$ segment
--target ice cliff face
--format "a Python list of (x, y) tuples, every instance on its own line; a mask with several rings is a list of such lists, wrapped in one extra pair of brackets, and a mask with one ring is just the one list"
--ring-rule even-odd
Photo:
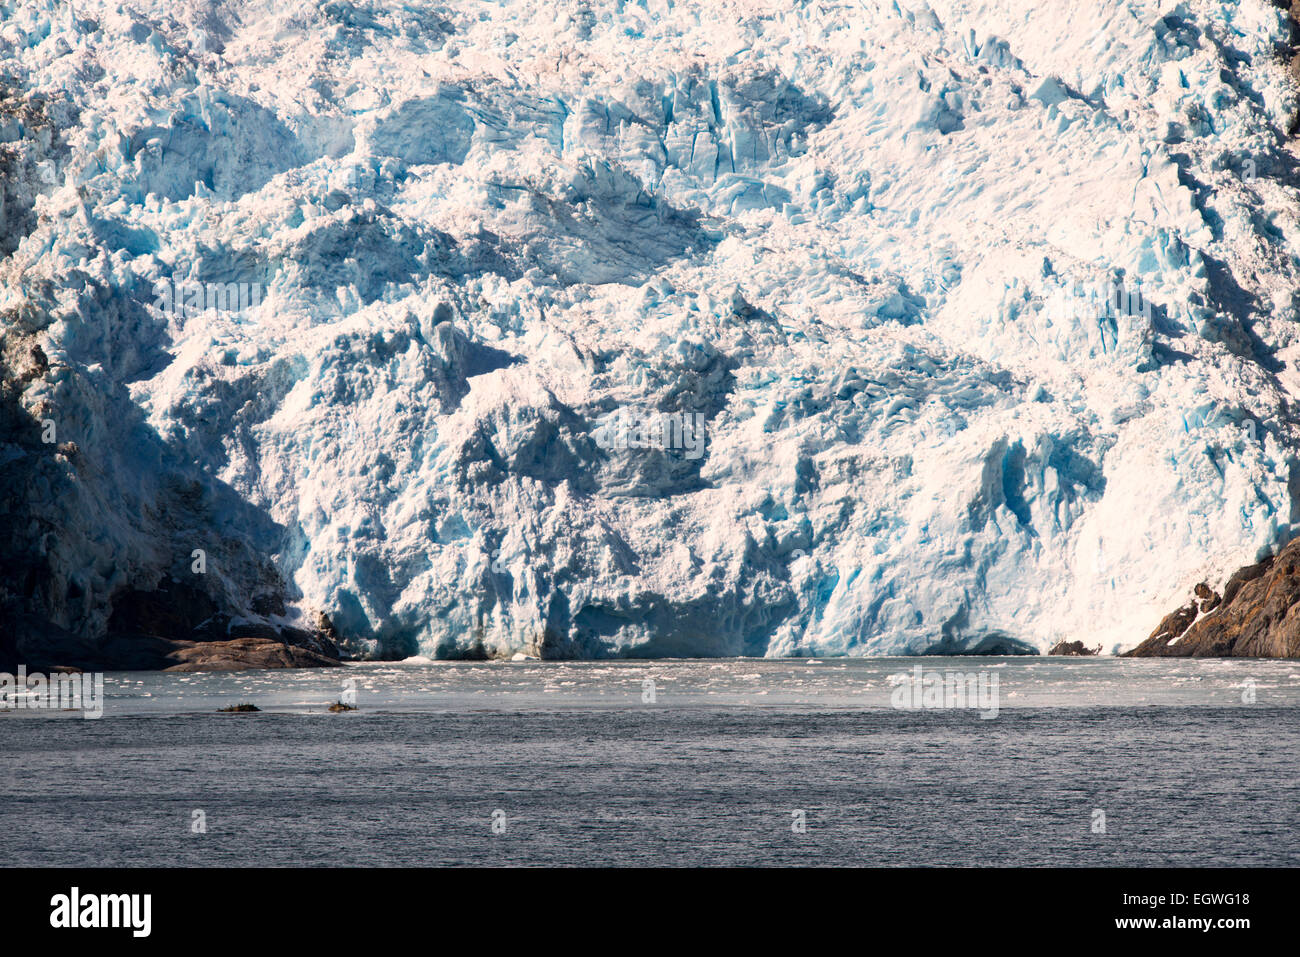
[(323, 611), (353, 653), (392, 655), (814, 655), (1046, 649), (1062, 639), (1127, 649), (1191, 583), (1237, 567), (1296, 533), (1299, 231), (1288, 16), (1264, 0), (954, 0), (878, 2), (467, 2), (0, 0), (0, 315), (4, 328), (0, 562), (8, 610), (24, 622), (97, 640), (123, 596), (175, 579), (202, 591), (236, 620), (303, 625)]

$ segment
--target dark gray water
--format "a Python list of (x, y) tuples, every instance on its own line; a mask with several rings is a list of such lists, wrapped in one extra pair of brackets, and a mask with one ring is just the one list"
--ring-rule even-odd
[[(504, 711), (215, 714), (131, 714), (94, 721), (50, 718), (0, 720), (2, 865), (541, 865), (665, 864), (670, 865), (1295, 865), (1300, 863), (1300, 711), (1263, 706), (1223, 706), (1009, 708), (990, 721), (971, 711), (815, 710), (800, 708), (634, 708)], [(207, 833), (192, 833), (195, 810), (205, 812)], [(504, 833), (493, 833), (493, 811), (504, 811)], [(1105, 833), (1094, 833), (1097, 809), (1105, 813)], [(807, 831), (794, 833), (795, 811), (802, 811)]]

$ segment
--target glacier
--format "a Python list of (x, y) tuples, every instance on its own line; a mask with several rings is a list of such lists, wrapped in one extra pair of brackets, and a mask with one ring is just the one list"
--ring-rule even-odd
[[(925, 0), (497, 3), (354, 0), (0, 0), (0, 400), (0, 602), (23, 627), (100, 640), (125, 594), (188, 582), (236, 623), (299, 628), (323, 615), (343, 648), (356, 657), (798, 656), (1042, 652), (1064, 639), (1129, 650), (1188, 588), (1277, 549), (1299, 531), (1300, 234), (1293, 20), (1267, 0)], [(631, 420), (650, 424), (631, 442), (608, 439)], [(702, 448), (686, 448), (680, 423), (702, 426)]]

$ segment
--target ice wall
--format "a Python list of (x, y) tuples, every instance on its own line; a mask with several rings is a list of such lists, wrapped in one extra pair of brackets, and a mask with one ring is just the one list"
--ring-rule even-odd
[(4, 176), (0, 314), (4, 327), (6, 590), (10, 605), (75, 635), (102, 635), (118, 595), (171, 577), (195, 583), (233, 614), (288, 623), (325, 611), (353, 652), (388, 655), (850, 655), (1047, 648), (1062, 638), (1127, 649), (1197, 580), (1221, 576), (1295, 533), (1297, 199), (1289, 19), (1268, 2), (891, 2), (571, 3), (0, 0), (0, 171)]

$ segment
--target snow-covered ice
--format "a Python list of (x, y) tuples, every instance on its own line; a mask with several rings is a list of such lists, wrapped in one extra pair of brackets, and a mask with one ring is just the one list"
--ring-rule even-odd
[[(258, 620), (254, 598), (283, 591), (288, 622), (324, 611), (352, 651), (393, 656), (822, 656), (1048, 648), (1060, 639), (1130, 648), (1200, 579), (1218, 580), (1295, 533), (1300, 228), (1286, 14), (1264, 0), (980, 0), (483, 3), (361, 0), (0, 0), (0, 293), (6, 378), (33, 429), (53, 422), (58, 441), (0, 443), (0, 463), (25, 501), (10, 548), (48, 573), (23, 600), (61, 627), (92, 637), (105, 631), (115, 594), (193, 575), (195, 549), (207, 557), (201, 584), (231, 613)], [(598, 442), (598, 429), (627, 418), (668, 423), (645, 442)], [(672, 422), (704, 421), (702, 455), (673, 440)], [(203, 298), (243, 290), (245, 308)]]

